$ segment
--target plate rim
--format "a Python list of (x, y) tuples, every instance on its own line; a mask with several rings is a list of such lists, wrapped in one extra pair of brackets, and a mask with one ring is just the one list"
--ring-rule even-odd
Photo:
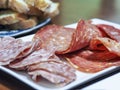
[(47, 18), (42, 21), (37, 25), (31, 28), (27, 29), (23, 30), (25, 29), (21, 30), (17, 30), (5, 31), (0, 31), (0, 37), (9, 36), (15, 37), (18, 36), (29, 33), (36, 30), (37, 29), (42, 27), (48, 24), (51, 20), (51, 18)]

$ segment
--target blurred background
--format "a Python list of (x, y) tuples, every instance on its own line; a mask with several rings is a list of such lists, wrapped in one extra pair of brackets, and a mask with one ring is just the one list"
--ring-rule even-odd
[(52, 19), (53, 23), (61, 25), (65, 25), (77, 22), (80, 18), (85, 19), (99, 18), (102, 19), (117, 23), (120, 23), (120, 4), (119, 6), (120, 0), (52, 0), (60, 3), (60, 8), (59, 6), (60, 12), (60, 14), (54, 18), (53, 17), (53, 21)]

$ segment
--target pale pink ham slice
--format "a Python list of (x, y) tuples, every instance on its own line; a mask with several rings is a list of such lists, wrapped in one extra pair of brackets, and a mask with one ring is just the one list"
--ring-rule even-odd
[(12, 37), (4, 37), (0, 39), (0, 65), (6, 65), (10, 64), (10, 62), (14, 61), (14, 60), (22, 58), (26, 56), (36, 49), (37, 47), (38, 41), (33, 41), (35, 42), (30, 41), (24, 42), (20, 39), (16, 39)]
[(55, 58), (53, 59), (58, 59), (58, 57), (54, 54), (56, 49), (54, 47), (53, 48), (51, 44), (48, 48), (44, 49), (40, 49), (33, 52), (28, 56), (20, 61), (18, 62), (14, 62), (9, 65), (9, 67), (16, 69), (24, 69), (22, 70), (26, 69), (27, 66), (41, 62), (48, 61), (50, 60), (48, 59)]
[(52, 61), (44, 62), (40, 63), (29, 66), (29, 69), (28, 74), (31, 75), (32, 75), (32, 79), (37, 80), (37, 77), (40, 76), (41, 76), (46, 79), (55, 84), (58, 84), (63, 86), (75, 80), (76, 78), (75, 71), (72, 67), (65, 63), (61, 61), (56, 60), (58, 61), (52, 60), (54, 61), (50, 60)]
[(48, 46), (50, 47), (46, 49), (42, 49), (44, 48), (35, 51), (28, 56), (22, 60), (16, 63), (12, 63), (8, 66), (10, 67), (18, 70), (23, 70), (27, 69), (29, 74), (33, 76), (31, 77), (35, 80), (37, 80), (37, 77), (40, 76), (41, 76), (53, 83), (63, 85), (65, 85), (75, 80), (76, 78), (75, 71), (71, 66), (60, 60), (60, 58), (59, 58), (54, 54), (56, 50), (53, 46), (53, 48), (49, 48), (52, 46)]

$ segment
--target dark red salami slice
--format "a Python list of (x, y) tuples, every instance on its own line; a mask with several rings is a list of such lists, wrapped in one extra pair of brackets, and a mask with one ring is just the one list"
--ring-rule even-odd
[[(75, 54), (77, 56), (79, 56), (86, 59), (94, 61), (108, 61), (117, 57), (119, 57), (117, 55), (108, 51), (98, 51), (94, 50), (96, 51), (91, 50), (93, 51), (89, 50), (82, 50), (78, 51), (72, 54), (74, 55)], [(69, 55), (69, 54), (68, 53), (68, 55)]]
[(75, 51), (83, 48), (89, 45), (91, 39), (95, 38), (96, 37), (101, 37), (102, 35), (102, 33), (97, 29), (95, 25), (90, 24), (88, 21), (80, 20), (77, 25), (76, 29), (73, 34), (72, 36), (72, 40), (70, 45), (68, 49), (68, 50), (65, 51)]
[(89, 60), (81, 57), (77, 55), (68, 55), (70, 56), (66, 56), (66, 58), (73, 66), (81, 71), (90, 73), (94, 73), (105, 69), (111, 66), (119, 66), (120, 64), (120, 58), (119, 58), (112, 60), (107, 61), (103, 61), (95, 60), (97, 61), (93, 60)]
[(120, 29), (114, 27), (114, 26), (103, 24), (98, 24), (97, 26), (100, 30), (105, 32), (109, 37), (119, 42), (120, 42)]
[(97, 38), (93, 38), (90, 42), (89, 49), (91, 50), (95, 50), (106, 51), (107, 49)]
[[(100, 42), (102, 46), (103, 45), (108, 51), (117, 55), (120, 56), (120, 43), (116, 41), (109, 38), (103, 37), (105, 38), (99, 38), (101, 37), (94, 39), (95, 41), (99, 42), (100, 45)], [(97, 43), (95, 43), (91, 45), (92, 47), (92, 45), (97, 47)], [(92, 49), (94, 49), (93, 46)]]

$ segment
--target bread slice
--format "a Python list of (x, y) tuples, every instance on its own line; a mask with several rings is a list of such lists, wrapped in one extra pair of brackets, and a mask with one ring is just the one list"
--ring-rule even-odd
[(37, 25), (38, 23), (38, 19), (35, 17), (30, 17), (29, 19), (25, 19), (18, 22), (14, 24), (9, 25), (9, 28), (12, 29), (16, 30), (17, 29), (26, 29), (31, 28)]
[(37, 0), (23, 0), (30, 6), (35, 6), (35, 4)]
[(47, 16), (52, 18), (53, 17), (59, 14), (59, 3), (54, 3), (52, 2), (48, 8), (44, 11), (45, 15), (47, 15)]
[(0, 8), (4, 8), (3, 9), (8, 7), (8, 0), (0, 0)]
[(25, 0), (25, 1), (28, 5), (33, 6), (37, 8), (42, 11), (43, 11), (48, 7), (50, 2), (52, 1), (49, 0)]
[(52, 17), (53, 17), (59, 14), (59, 8), (58, 10), (59, 4), (59, 3), (51, 1), (52, 0), (25, 0), (25, 1), (29, 6), (33, 6), (37, 8), (43, 12), (44, 12), (45, 16)]
[(29, 7), (27, 3), (23, 0), (9, 0), (8, 5), (9, 8), (17, 12), (22, 13), (27, 13), (29, 11)]
[(7, 25), (19, 22), (19, 21), (24, 19), (28, 17), (27, 16), (23, 14), (18, 13), (10, 10), (3, 10), (5, 11), (1, 11), (0, 14), (0, 24), (3, 25)]
[(50, 0), (36, 0), (35, 7), (36, 7), (40, 10), (44, 12), (46, 9), (47, 8), (49, 7), (51, 2), (53, 1)]
[(59, 4), (59, 3), (54, 2), (50, 0), (8, 0), (9, 2), (8, 3), (8, 7), (17, 12), (26, 14), (30, 15), (34, 15), (38, 16), (42, 14), (48, 16), (49, 17), (53, 17), (59, 14), (59, 8), (58, 10)]

